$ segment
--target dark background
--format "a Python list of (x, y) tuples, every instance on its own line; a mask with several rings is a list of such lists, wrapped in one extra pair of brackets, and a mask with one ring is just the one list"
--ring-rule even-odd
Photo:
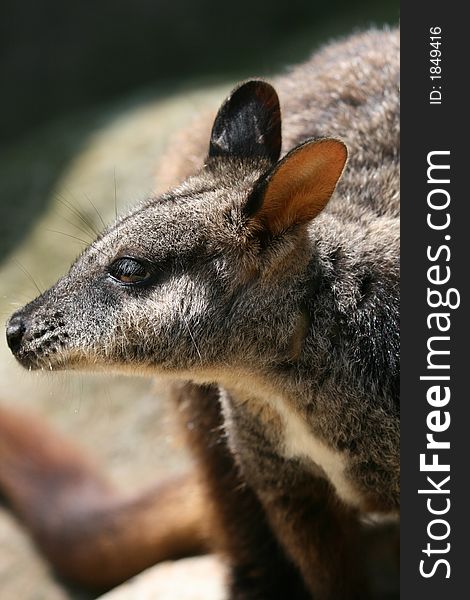
[(265, 71), (287, 62), (302, 59), (321, 40), (371, 23), (396, 22), (398, 18), (397, 0), (340, 0), (325, 2), (310, 0), (292, 0), (281, 2), (273, 0), (239, 0), (232, 2), (208, 0), (24, 0), (2, 0), (0, 7), (0, 137), (4, 144), (58, 115), (121, 95), (137, 87), (178, 81), (190, 76), (226, 77), (231, 74)]

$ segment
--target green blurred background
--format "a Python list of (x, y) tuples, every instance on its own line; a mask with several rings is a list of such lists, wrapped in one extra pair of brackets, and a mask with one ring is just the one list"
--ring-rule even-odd
[[(150, 193), (155, 185), (156, 164), (172, 134), (192, 121), (199, 111), (217, 106), (236, 80), (252, 76), (268, 76), (305, 59), (323, 42), (372, 25), (397, 24), (399, 16), (398, 0), (287, 0), (239, 0), (233, 3), (205, 0), (0, 0), (0, 318), (2, 322), (17, 308), (51, 285), (95, 234), (119, 212)], [(24, 372), (15, 362), (0, 331), (0, 403), (40, 413), (101, 461), (113, 480), (127, 491), (186, 467), (188, 459), (172, 432), (171, 417), (164, 407), (165, 386), (134, 378)], [(10, 514), (0, 508), (0, 600), (65, 600), (82, 597), (55, 582)]]

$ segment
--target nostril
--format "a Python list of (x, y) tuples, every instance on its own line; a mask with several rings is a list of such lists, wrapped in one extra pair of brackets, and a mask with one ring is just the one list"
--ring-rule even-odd
[(11, 319), (7, 325), (6, 332), (7, 342), (9, 347), (14, 353), (18, 351), (21, 346), (22, 341), (26, 330), (26, 324), (24, 319), (20, 316), (16, 316)]

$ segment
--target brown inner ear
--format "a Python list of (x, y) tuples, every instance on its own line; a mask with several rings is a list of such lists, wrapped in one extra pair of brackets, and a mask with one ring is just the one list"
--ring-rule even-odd
[(313, 219), (323, 210), (334, 191), (345, 165), (347, 157), (347, 150), (344, 143), (335, 139), (324, 139), (316, 141), (311, 141), (291, 151), (280, 163), (271, 176), (266, 186), (261, 207), (255, 216), (255, 221), (274, 235), (294, 225), (305, 223)]

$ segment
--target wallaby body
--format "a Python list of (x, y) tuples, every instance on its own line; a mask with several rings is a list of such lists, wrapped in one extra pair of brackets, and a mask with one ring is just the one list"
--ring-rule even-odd
[[(95, 241), (56, 285), (12, 317), (7, 328), (9, 345), (25, 367), (130, 370), (193, 382), (175, 390), (175, 399), (184, 419), (192, 424), (188, 436), (197, 456), (203, 485), (212, 501), (213, 537), (232, 565), (231, 597), (248, 599), (285, 597), (326, 599), (365, 598), (367, 593), (360, 564), (359, 516), (371, 512), (395, 515), (399, 505), (399, 326), (398, 32), (370, 31), (329, 46), (274, 85), (281, 97), (282, 124), (276, 91), (263, 81), (250, 81), (238, 87), (221, 107), (213, 125), (208, 153), (199, 140), (188, 141), (192, 161), (179, 160), (174, 178), (188, 177), (177, 188), (151, 199), (120, 220)], [(199, 161), (201, 166), (194, 175), (186, 171)]]

